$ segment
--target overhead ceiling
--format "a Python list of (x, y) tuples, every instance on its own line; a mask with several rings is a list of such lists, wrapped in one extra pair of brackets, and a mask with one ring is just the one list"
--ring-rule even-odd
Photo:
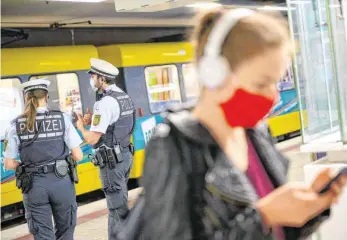
[[(117, 27), (121, 26), (125, 27), (134, 26), (139, 27), (144, 26), (148, 27), (163, 26), (186, 26), (191, 24), (191, 19), (197, 9), (185, 6), (196, 2), (214, 2), (231, 5), (252, 5), (256, 4), (260, 5), (277, 3), (285, 2), (285, 0), (273, 0), (273, 2), (261, 0), (222, 0), (218, 1), (208, 0), (197, 1), (191, 0), (106, 0), (96, 3), (82, 3), (63, 1), (63, 2), (40, 0), (1, 0), (1, 27), (21, 28), (30, 27), (41, 27), (48, 28), (52, 23), (65, 24), (58, 26), (71, 27)], [(115, 1), (124, 4), (132, 3), (133, 4), (124, 11), (116, 11)], [(141, 7), (144, 2), (161, 2), (162, 4), (151, 5), (147, 3), (147, 7)], [(91, 21), (90, 25), (87, 21)]]

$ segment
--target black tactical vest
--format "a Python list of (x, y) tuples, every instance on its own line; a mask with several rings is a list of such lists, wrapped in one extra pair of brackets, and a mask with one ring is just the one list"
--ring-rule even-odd
[(113, 147), (114, 145), (119, 144), (123, 147), (126, 147), (130, 145), (130, 138), (132, 133), (134, 129), (136, 118), (136, 114), (134, 106), (132, 101), (129, 95), (124, 92), (109, 91), (104, 94), (101, 98), (108, 96), (112, 97), (118, 102), (120, 109), (120, 115), (118, 120), (110, 125), (108, 127), (105, 134), (101, 137), (99, 141), (93, 148), (97, 148), (104, 144), (109, 147)]
[(14, 120), (16, 124), (16, 130), (20, 141), (19, 150), (21, 161), (25, 164), (33, 164), (37, 166), (54, 162), (55, 160), (64, 159), (69, 155), (69, 150), (64, 142), (65, 124), (64, 118), (62, 112), (58, 111), (50, 111), (45, 113), (38, 113), (36, 116), (36, 120), (33, 129), (26, 130), (26, 117), (19, 117)]

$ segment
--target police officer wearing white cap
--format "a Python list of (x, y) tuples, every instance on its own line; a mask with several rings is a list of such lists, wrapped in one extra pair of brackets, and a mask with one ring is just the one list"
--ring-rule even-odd
[[(5, 135), (5, 145), (4, 153), (6, 169), (16, 170), (16, 186), (22, 190), (25, 210), (25, 214), (28, 224), (30, 233), (33, 234), (35, 240), (48, 239), (57, 239), (72, 240), (76, 221), (77, 207), (74, 183), (69, 173), (72, 169), (71, 162), (71, 157), (77, 161), (82, 160), (83, 154), (79, 146), (82, 142), (76, 130), (67, 116), (59, 111), (52, 111), (47, 108), (49, 81), (44, 79), (39, 79), (26, 82), (22, 84), (26, 105), (24, 113), (12, 121)], [(55, 225), (53, 229), (52, 216), (53, 215)], [(20, 161), (15, 160), (19, 155)]]
[[(86, 114), (83, 119), (81, 115), (76, 123), (78, 128), (82, 133), (87, 143), (93, 145), (96, 154), (92, 161), (95, 165), (99, 166), (103, 190), (106, 196), (107, 204), (109, 210), (108, 233), (109, 239), (115, 239), (116, 232), (121, 222), (126, 216), (129, 210), (127, 204), (128, 195), (127, 194), (127, 184), (132, 163), (134, 150), (130, 142), (130, 138), (135, 126), (135, 110), (131, 98), (123, 91), (115, 85), (116, 78), (119, 72), (117, 68), (108, 62), (99, 59), (91, 58), (91, 68), (89, 72), (91, 75), (90, 83), (93, 90), (98, 91), (100, 96), (94, 106), (92, 119), (90, 113)], [(91, 125), (90, 130), (86, 130), (84, 125)]]

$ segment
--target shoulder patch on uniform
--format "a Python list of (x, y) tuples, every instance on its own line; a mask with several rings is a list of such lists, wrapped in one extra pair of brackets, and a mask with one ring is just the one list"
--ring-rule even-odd
[(101, 115), (94, 115), (93, 121), (93, 125), (96, 126), (100, 123), (101, 117)]

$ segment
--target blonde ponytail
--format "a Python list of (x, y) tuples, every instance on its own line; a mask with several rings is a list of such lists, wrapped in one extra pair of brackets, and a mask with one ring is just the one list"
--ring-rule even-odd
[(25, 110), (22, 116), (26, 117), (26, 121), (27, 123), (25, 128), (23, 129), (26, 131), (35, 131), (35, 124), (37, 112), (37, 108), (39, 107), (39, 100), (47, 96), (47, 92), (43, 90), (37, 89), (39, 90), (35, 90), (27, 92), (26, 97), (26, 105)]

